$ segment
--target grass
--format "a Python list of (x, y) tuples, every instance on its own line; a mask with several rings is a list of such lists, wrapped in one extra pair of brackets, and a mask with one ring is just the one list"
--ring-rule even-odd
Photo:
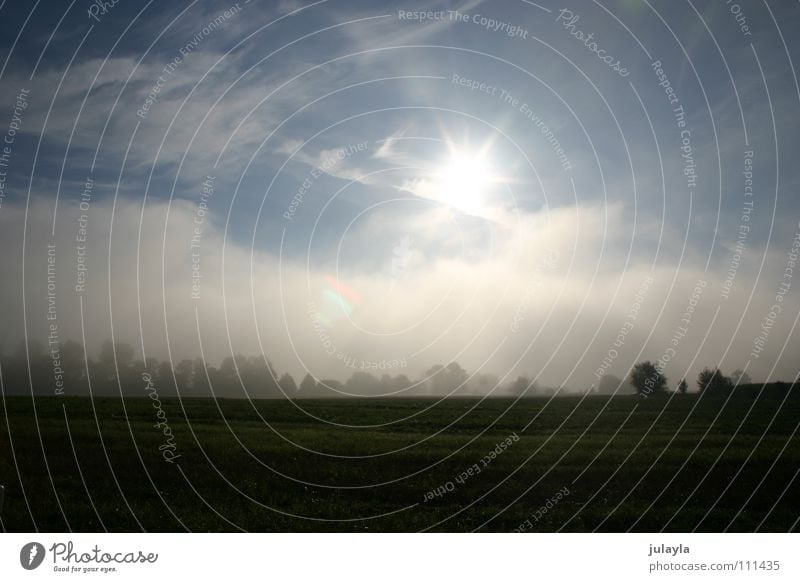
[[(796, 529), (800, 508), (800, 448), (795, 433), (800, 417), (800, 398), (762, 398), (702, 399), (690, 395), (644, 399), (602, 396), (512, 400), (449, 399), (425, 410), (436, 401), (395, 399), (288, 401), (260, 400), (165, 399), (162, 404), (180, 457), (170, 465), (158, 449), (166, 442), (151, 401), (143, 398), (5, 397), (0, 428), (0, 483), (7, 487), (1, 525), (5, 531), (416, 531), (512, 531), (529, 519), (531, 531), (785, 531)], [(521, 438), (484, 465), (482, 459), (513, 432)], [(571, 492), (543, 513), (534, 513), (565, 486)], [(456, 482), (456, 477), (477, 463), (481, 471)], [(453, 489), (426, 501), (426, 494), (439, 487)]]

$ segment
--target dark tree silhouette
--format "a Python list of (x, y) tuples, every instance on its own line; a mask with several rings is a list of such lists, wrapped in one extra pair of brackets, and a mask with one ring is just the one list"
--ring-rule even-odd
[(66, 390), (73, 392), (77, 391), (81, 383), (85, 378), (85, 369), (86, 365), (83, 347), (81, 344), (73, 340), (67, 340), (61, 347), (61, 360), (64, 368), (65, 386)]
[(437, 395), (447, 395), (452, 393), (464, 385), (468, 377), (466, 371), (456, 362), (452, 362), (445, 367), (439, 364), (435, 365), (426, 372), (430, 393)]
[(718, 395), (723, 395), (729, 392), (733, 386), (730, 380), (724, 376), (719, 368), (712, 369), (704, 368), (698, 375), (697, 383), (701, 394)]
[(155, 376), (157, 379), (157, 383), (159, 392), (174, 392), (174, 381), (172, 367), (168, 361), (163, 361), (156, 364), (153, 369), (155, 370)]
[(179, 362), (174, 368), (175, 376), (178, 386), (182, 392), (194, 391), (194, 364), (192, 360), (184, 359)]
[(657, 394), (665, 392), (667, 383), (667, 377), (660, 371), (656, 365), (649, 361), (645, 361), (635, 364), (630, 374), (630, 382), (640, 396), (648, 396), (652, 394)]
[(317, 382), (310, 374), (306, 374), (306, 375), (301, 382), (297, 395), (299, 397), (307, 398), (311, 397), (315, 397), (317, 394)]
[(295, 396), (297, 391), (297, 386), (292, 376), (288, 373), (284, 373), (277, 382), (282, 391), (286, 396), (291, 398)]
[(531, 396), (539, 388), (527, 375), (521, 375), (509, 386), (508, 391), (512, 396), (521, 396), (519, 395)]
[(345, 390), (351, 394), (360, 395), (371, 395), (379, 393), (380, 389), (380, 381), (372, 375), (366, 372), (358, 371), (353, 374), (347, 381), (345, 385)]
[(133, 347), (129, 344), (125, 343), (113, 343), (107, 339), (102, 345), (98, 356), (98, 360), (95, 365), (96, 380), (109, 384), (116, 381), (118, 377), (125, 378), (128, 369), (132, 363), (135, 352)]
[(412, 383), (407, 376), (401, 374), (397, 376), (393, 377), (388, 374), (384, 374), (380, 380), (380, 394), (392, 394), (398, 396), (405, 396), (408, 388), (412, 386)]
[[(199, 358), (170, 362), (148, 357), (146, 361), (134, 360), (135, 350), (130, 344), (105, 341), (94, 359), (86, 355), (81, 344), (73, 340), (46, 345), (38, 339), (18, 343), (12, 355), (0, 353), (0, 363), (9, 393), (58, 394), (80, 395), (88, 393), (90, 380), (93, 394), (143, 396), (143, 374), (148, 373), (160, 396), (188, 395), (227, 398), (338, 398), (350, 393), (356, 396), (391, 395), (409, 397), (486, 395), (498, 386), (498, 378), (492, 374), (476, 373), (470, 376), (457, 362), (432, 366), (418, 382), (413, 382), (405, 375), (384, 374), (379, 378), (365, 371), (355, 371), (346, 383), (333, 379), (317, 381), (312, 375), (306, 374), (299, 386), (289, 373), (278, 374), (265, 356), (251, 357), (237, 354), (225, 358), (217, 369)], [(665, 393), (667, 389), (667, 380), (657, 362), (643, 361), (633, 367), (627, 379), (640, 396)], [(744, 370), (736, 370), (729, 379), (717, 368), (704, 368), (697, 378), (700, 394), (729, 395), (735, 386), (749, 385), (752, 381)], [(512, 382), (502, 385), (494, 395), (530, 396), (555, 394), (555, 390), (536, 385), (528, 375), (522, 375)], [(601, 378), (596, 391), (602, 394), (616, 394), (623, 381), (609, 373)], [(782, 396), (789, 390), (798, 392), (800, 383), (774, 382), (764, 386), (765, 394)], [(676, 386), (677, 393), (688, 394), (688, 387), (685, 377)], [(752, 386), (737, 392), (737, 396), (753, 395)]]

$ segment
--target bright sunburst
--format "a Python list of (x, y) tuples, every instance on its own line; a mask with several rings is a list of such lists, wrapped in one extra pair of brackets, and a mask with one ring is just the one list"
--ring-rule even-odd
[(471, 214), (477, 214), (485, 208), (487, 202), (486, 197), (490, 188), (498, 180), (485, 154), (471, 154), (460, 151), (452, 151), (448, 159), (436, 174), (435, 181), (436, 197), (443, 203)]

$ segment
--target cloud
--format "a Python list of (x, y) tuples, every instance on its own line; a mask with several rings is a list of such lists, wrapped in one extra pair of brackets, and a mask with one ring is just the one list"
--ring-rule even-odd
[[(692, 377), (701, 367), (722, 362), (724, 368), (738, 368), (752, 347), (752, 331), (768, 312), (774, 290), (769, 284), (756, 286), (754, 300), (745, 302), (755, 280), (749, 269), (738, 273), (731, 298), (720, 302), (718, 284), (696, 264), (666, 265), (654, 269), (636, 257), (627, 262), (618, 244), (624, 242), (622, 213), (610, 209), (608, 233), (597, 221), (598, 208), (561, 208), (544, 215), (521, 215), (517, 228), (496, 233), (493, 248), (480, 248), (480, 236), (465, 241), (465, 248), (441, 252), (441, 246), (451, 238), (433, 212), (394, 222), (367, 222), (352, 233), (351, 246), (365, 257), (343, 270), (333, 264), (314, 267), (228, 242), (209, 216), (199, 216), (198, 206), (185, 201), (140, 203), (125, 199), (93, 204), (88, 214), (88, 249), (85, 293), (75, 293), (78, 270), (76, 238), (81, 210), (72, 205), (61, 208), (55, 240), (48, 241), (52, 206), (38, 198), (30, 204), (25, 262), (25, 294), (29, 336), (44, 338), (47, 332), (47, 244), (55, 244), (57, 320), (61, 342), (85, 334), (90, 353), (112, 335), (163, 359), (169, 348), (174, 358), (200, 357), (201, 349), (212, 364), (232, 353), (257, 354), (261, 348), (280, 371), (344, 379), (354, 371), (346, 362), (407, 362), (401, 372), (414, 378), (435, 363), (460, 362), (465, 368), (514, 377), (518, 373), (540, 374), (540, 382), (585, 388), (598, 380), (593, 375), (611, 349), (618, 353), (608, 372), (622, 376), (637, 359), (656, 359), (674, 347), (667, 370), (669, 378)], [(4, 345), (10, 348), (22, 335), (22, 279), (0, 290), (9, 318), (2, 331)], [(754, 378), (766, 377), (792, 327), (788, 317), (775, 325), (766, 350), (749, 371)], [(22, 207), (3, 207), (10, 228), (0, 234), (5, 249), (20, 239), (25, 218)], [(22, 273), (22, 255), (5, 252), (0, 259), (3, 272)], [(635, 302), (641, 303), (623, 345), (614, 343)], [(706, 282), (689, 324), (683, 321), (698, 280)], [(795, 370), (782, 358), (773, 377), (787, 377)], [(397, 261), (397, 247), (404, 239), (412, 253), (408, 260)], [(779, 267), (763, 275), (765, 282), (780, 280)], [(709, 337), (705, 337), (717, 304), (722, 307)], [(797, 299), (787, 297), (785, 314), (796, 312)], [(365, 244), (377, 229), (382, 229), (380, 244)], [(671, 342), (679, 328), (689, 328), (676, 347)], [(640, 302), (636, 298), (648, 277), (653, 278)], [(199, 264), (200, 279), (193, 278), (193, 264)], [(740, 315), (744, 315), (743, 328), (735, 329)], [(781, 265), (778, 255), (769, 264)]]
[[(761, 52), (772, 110), (750, 47), (728, 49), (736, 29), (718, 36), (736, 78), (739, 101), (712, 53), (700, 52), (694, 62), (705, 84), (699, 87), (681, 52), (659, 54), (684, 105), (700, 178), (696, 194), (687, 191), (675, 114), (647, 63), (629, 56), (637, 87), (598, 76), (595, 57), (559, 30), (554, 46), (577, 59), (593, 83), (537, 43), (499, 35), (473, 23), (399, 21), (393, 10), (320, 5), (259, 32), (243, 46), (228, 53), (241, 39), (300, 4), (288, 1), (268, 9), (251, 3), (186, 54), (180, 52), (225, 5), (199, 7), (175, 24), (147, 56), (133, 41), (104, 61), (98, 48), (77, 55), (67, 75), (62, 61), (44, 57), (32, 81), (16, 53), (0, 88), (0, 105), (11, 105), (21, 86), (31, 91), (14, 152), (2, 210), (3, 273), (16, 274), (0, 290), (9, 320), (2, 332), (6, 347), (23, 338), (23, 312), (34, 336), (45, 337), (48, 242), (55, 244), (61, 338), (85, 336), (91, 351), (111, 335), (162, 356), (195, 357), (202, 351), (213, 362), (232, 352), (265, 352), (281, 370), (342, 378), (352, 373), (342, 362), (351, 356), (370, 362), (405, 359), (409, 375), (457, 358), (468, 370), (481, 366), (500, 374), (541, 373), (541, 382), (586, 387), (611, 349), (618, 351), (608, 372), (622, 375), (637, 358), (657, 359), (675, 348), (667, 374), (690, 377), (702, 366), (742, 367), (773, 304), (796, 228), (797, 199), (783, 194), (798, 184), (791, 168), (797, 122), (794, 84), (775, 49)], [(442, 183), (452, 142), (477, 151), (491, 141), (498, 172), (507, 173), (516, 204), (499, 187), (476, 202), (460, 197), (472, 183)], [(792, 326), (798, 300), (791, 295), (770, 334), (766, 353), (752, 361), (751, 376), (791, 377), (795, 371), (779, 351), (798, 352)], [(736, 267), (730, 297), (721, 296), (721, 286), (734, 260), (743, 199), (741, 164), (744, 146), (754, 148), (757, 197), (744, 252)], [(572, 170), (565, 172), (544, 132), (511, 101), (449, 81), (456, 72), (528, 102), (568, 154)], [(88, 214), (88, 283), (81, 326), (76, 241), (83, 214)], [(321, 174), (290, 224), (282, 214), (311, 170)], [(653, 279), (622, 346), (614, 345), (644, 282)], [(197, 193), (208, 175), (216, 176), (217, 193), (201, 217)], [(657, 46), (674, 46), (660, 26), (647, 28), (643, 12), (634, 18)], [(96, 188), (88, 212), (76, 206), (84, 178), (91, 173)], [(701, 280), (700, 302), (677, 346), (671, 345)], [(613, 50), (631, 43), (598, 20), (597, 33)], [(49, 51), (66, 54), (79, 35), (58, 35)], [(542, 76), (538, 81), (494, 57), (506, 55)], [(699, 48), (710, 43), (696, 25), (686, 43)], [(316, 212), (348, 182), (354, 182), (320, 217)], [(363, 155), (340, 155), (344, 148), (369, 140)], [(530, 18), (530, 6), (510, 7), (509, 18)], [(479, 1), (459, 4), (460, 11), (476, 13)], [(52, 239), (54, 192), (61, 196)], [(30, 183), (32, 196), (27, 216), (22, 205)], [(744, 145), (741, 116), (746, 117), (749, 142)], [(294, 159), (278, 177), (278, 167), (292, 154)], [(428, 5), (452, 10), (452, 2)]]

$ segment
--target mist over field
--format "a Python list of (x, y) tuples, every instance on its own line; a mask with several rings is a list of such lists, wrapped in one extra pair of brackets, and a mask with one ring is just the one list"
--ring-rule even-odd
[[(156, 39), (146, 14), (107, 57), (100, 36), (113, 35), (130, 9), (119, 5), (96, 25), (89, 45), (68, 65), (53, 47), (71, 40), (55, 38), (31, 75), (27, 44), (7, 63), (1, 94), (5, 110), (19, 113), (4, 190), (0, 300), (6, 308), (1, 343), (9, 353), (26, 337), (46, 341), (51, 323), (58, 324), (58, 342), (75, 339), (95, 354), (106, 339), (133, 344), (138, 358), (203, 359), (214, 365), (235, 354), (266, 357), (284, 372), (345, 380), (356, 369), (378, 372), (394, 367), (416, 377), (437, 363), (459, 362), (472, 371), (512, 378), (527, 373), (543, 383), (589, 389), (612, 349), (611, 372), (624, 377), (636, 361), (669, 355), (663, 371), (675, 380), (696, 375), (704, 365), (743, 368), (756, 380), (792, 379), (796, 372), (798, 298), (790, 287), (798, 233), (796, 177), (789, 171), (796, 126), (797, 86), (784, 74), (792, 53), (785, 53), (759, 10), (763, 56), (758, 61), (725, 11), (709, 4), (707, 18), (718, 25), (712, 40), (696, 16), (684, 30), (694, 45), (691, 67), (652, 11), (620, 2), (614, 12), (564, 12), (512, 4), (490, 18), (496, 8), (475, 2), (439, 10), (430, 18), (391, 4), (301, 10), (285, 21), (288, 6), (190, 7)], [(583, 22), (618, 56), (625, 51), (609, 13), (619, 14), (648, 32), (649, 50), (629, 52), (626, 76), (597, 70), (594, 55), (575, 40)], [(287, 29), (332, 22), (301, 44), (284, 44)], [(766, 318), (770, 334), (757, 358), (750, 355)], [(777, 318), (768, 318), (781, 284), (788, 285)], [(136, 37), (156, 43), (144, 54), (131, 44)], [(318, 64), (311, 57), (331, 45), (337, 52)], [(72, 13), (61, 29), (75, 28), (84, 16)], [(665, 6), (667, 18), (687, 18), (679, 8)], [(560, 64), (557, 77), (541, 66), (550, 59)], [(464, 42), (437, 46), (441, 34)], [(733, 73), (717, 79), (722, 58)], [(639, 301), (636, 293), (648, 276), (652, 281)], [(728, 51), (705, 50), (714, 40)], [(689, 304), (699, 281), (703, 293)], [(684, 327), (678, 346), (669, 342)]]
[[(800, 177), (796, 161), (800, 138), (799, 3), (617, 0), (589, 2), (359, 0), (179, 2), (0, 2), (0, 394), (8, 442), (0, 451), (0, 478), (9, 483), (12, 529), (36, 528), (82, 462), (93, 465), (86, 492), (68, 490), (73, 500), (123, 470), (160, 499), (129, 502), (124, 485), (104, 491), (103, 510), (76, 501), (78, 530), (95, 528), (124, 501), (134, 522), (120, 516), (116, 530), (144, 529), (132, 507), (157, 522), (163, 500), (149, 469), (176, 494), (187, 484), (218, 491), (232, 521), (223, 523), (197, 509), (190, 528), (307, 530), (315, 518), (331, 527), (352, 517), (409, 511), (381, 526), (397, 532), (430, 528), (518, 530), (533, 509), (563, 492), (545, 529), (622, 531), (640, 528), (795, 531), (795, 507), (796, 419), (800, 366)], [(428, 514), (413, 514), (456, 475), (471, 483)], [(230, 501), (262, 500), (282, 516), (272, 524)], [(229, 488), (228, 475), (253, 461), (260, 478)], [(377, 501), (369, 489), (400, 482), (393, 502)], [(49, 488), (27, 482), (51, 463), (57, 466)], [(102, 459), (89, 452), (106, 434), (117, 448)], [(49, 499), (37, 508), (21, 502), (32, 489)], [(481, 479), (466, 470), (488, 456)], [(461, 503), (478, 504), (459, 521)], [(558, 478), (536, 473), (551, 466)]]

